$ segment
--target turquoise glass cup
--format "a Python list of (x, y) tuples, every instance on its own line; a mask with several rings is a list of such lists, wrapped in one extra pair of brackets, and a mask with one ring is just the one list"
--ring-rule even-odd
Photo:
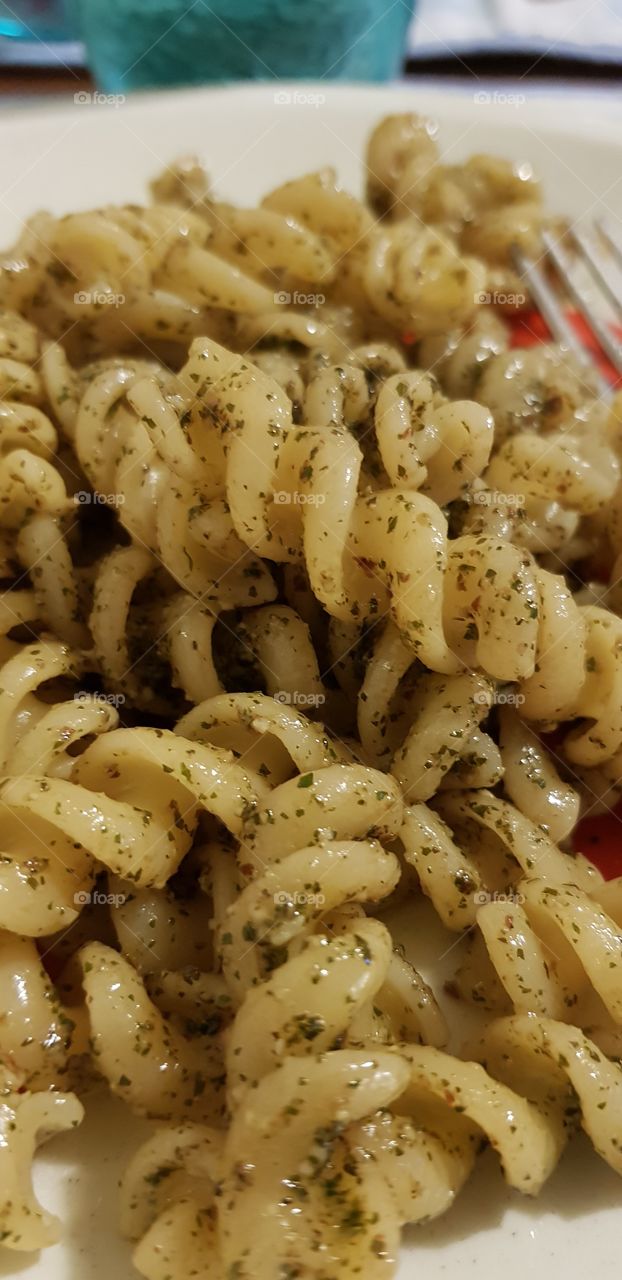
[(78, 9), (89, 65), (101, 89), (117, 95), (136, 89), (244, 80), (315, 79), (381, 81), (393, 78), (401, 69), (412, 8), (405, 0), (271, 0), (181, 0), (81, 0)]

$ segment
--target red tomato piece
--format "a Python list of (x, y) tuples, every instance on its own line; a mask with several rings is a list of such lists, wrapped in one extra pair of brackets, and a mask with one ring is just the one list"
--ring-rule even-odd
[(578, 823), (572, 838), (574, 851), (582, 853), (597, 866), (607, 881), (622, 876), (622, 805), (612, 812), (586, 817)]
[[(529, 348), (539, 343), (552, 341), (545, 322), (536, 309), (520, 312), (515, 318), (508, 321), (510, 332), (510, 348)], [(581, 315), (575, 310), (568, 308), (565, 313), (581, 343), (591, 354), (604, 376), (616, 387), (622, 381), (613, 366), (604, 355), (597, 341)], [(618, 337), (622, 336), (622, 331), (615, 326), (614, 331)]]

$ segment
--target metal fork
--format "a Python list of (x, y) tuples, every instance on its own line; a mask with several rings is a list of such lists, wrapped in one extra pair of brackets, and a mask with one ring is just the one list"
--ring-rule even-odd
[[(602, 350), (618, 373), (622, 374), (622, 343), (617, 337), (613, 326), (622, 324), (622, 231), (610, 218), (600, 218), (588, 229), (577, 226), (565, 232), (561, 239), (545, 229), (542, 234), (543, 254), (540, 262), (549, 263), (564, 287), (567, 295), (586, 322)], [(523, 278), (554, 339), (575, 356), (583, 366), (590, 367), (601, 393), (611, 391), (611, 385), (596, 367), (592, 356), (582, 344), (565, 314), (559, 294), (541, 266), (516, 245), (512, 254), (515, 267)]]

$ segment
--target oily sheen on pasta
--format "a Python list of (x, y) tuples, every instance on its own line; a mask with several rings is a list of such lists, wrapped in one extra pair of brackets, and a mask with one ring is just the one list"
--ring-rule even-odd
[[(33, 218), (0, 263), (0, 1131), (0, 1243), (9, 1250), (34, 1251), (58, 1240), (62, 1228), (34, 1196), (31, 1167), (39, 1140), (73, 1129), (105, 1090), (150, 1125), (121, 1179), (120, 1229), (145, 1280), (389, 1280), (398, 1263), (402, 1227), (445, 1214), (490, 1144), (511, 1187), (532, 1197), (544, 1186), (579, 1127), (608, 1166), (622, 1175), (622, 878), (591, 862), (582, 818), (613, 813), (622, 795), (622, 411), (619, 398), (599, 396), (588, 373), (554, 345), (515, 346), (510, 319), (530, 302), (512, 264), (515, 244), (535, 253), (548, 218), (531, 168), (482, 155), (445, 165), (430, 120), (399, 114), (379, 123), (367, 145), (364, 201), (343, 190), (331, 168), (285, 182), (250, 210), (216, 198), (197, 159), (180, 160), (154, 182), (151, 203)], [(443, 939), (437, 965), (421, 943), (427, 929)]]

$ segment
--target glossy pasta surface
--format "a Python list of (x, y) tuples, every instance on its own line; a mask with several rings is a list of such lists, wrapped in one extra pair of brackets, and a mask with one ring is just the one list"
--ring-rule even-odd
[[(144, 1280), (390, 1280), (398, 1263), (402, 1227), (447, 1213), (489, 1143), (511, 1188), (536, 1196), (580, 1127), (603, 1160), (622, 1175), (622, 852), (605, 876), (589, 855), (582, 818), (615, 814), (622, 792), (622, 404), (552, 343), (524, 350), (513, 345), (511, 318), (530, 303), (512, 267), (512, 245), (536, 252), (548, 217), (529, 167), (478, 154), (459, 166), (440, 163), (433, 122), (402, 114), (381, 121), (367, 143), (365, 200), (344, 192), (330, 168), (290, 180), (249, 210), (215, 199), (198, 161), (183, 159), (154, 181), (150, 203), (34, 218), (0, 262), (0, 1237), (5, 1250), (32, 1251), (56, 1242), (63, 1228), (36, 1199), (30, 1174), (38, 1142), (80, 1124), (85, 1100), (107, 1089), (153, 1126), (122, 1177), (119, 1225)], [(414, 919), (423, 902), (455, 961), (449, 982), (420, 962)]]

